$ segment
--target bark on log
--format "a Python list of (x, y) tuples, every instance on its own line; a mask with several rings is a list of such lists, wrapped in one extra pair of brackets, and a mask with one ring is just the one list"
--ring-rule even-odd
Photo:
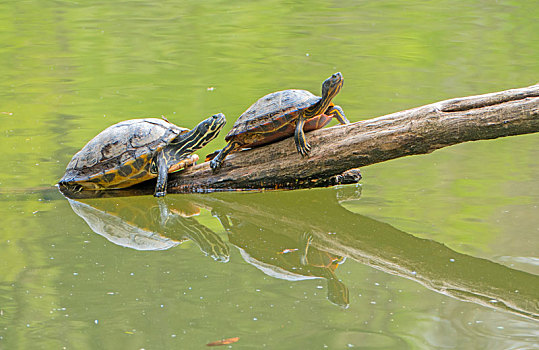
[(447, 100), (355, 123), (317, 130), (307, 134), (307, 139), (312, 147), (310, 157), (303, 158), (296, 152), (293, 137), (273, 144), (236, 153), (228, 156), (219, 172), (213, 174), (207, 162), (195, 166), (180, 173), (170, 174), (168, 188), (169, 193), (227, 190), (299, 188), (335, 185), (342, 179), (350, 181), (359, 179), (357, 171), (351, 176), (348, 170), (409, 155), (429, 153), (437, 149), (464, 142), (539, 132), (539, 84), (528, 87), (487, 94)]

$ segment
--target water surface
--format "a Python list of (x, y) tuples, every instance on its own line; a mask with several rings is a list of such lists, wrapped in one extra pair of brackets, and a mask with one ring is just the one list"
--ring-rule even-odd
[[(357, 348), (430, 349), (537, 349), (539, 190), (538, 135), (530, 135), (461, 144), (421, 156), (403, 158), (364, 168), (360, 186), (284, 192), (168, 195), (163, 202), (148, 196), (69, 201), (53, 187), (73, 154), (102, 129), (123, 119), (165, 116), (180, 126), (191, 127), (216, 112), (225, 112), (229, 121), (222, 136), (230, 129), (236, 117), (263, 94), (286, 88), (303, 88), (319, 94), (322, 81), (337, 70), (343, 73), (346, 84), (335, 100), (353, 122), (445, 99), (537, 84), (539, 70), (538, 9), (533, 2), (405, 2), (262, 2), (239, 4), (213, 1), (109, 2), (24, 1), (0, 3), (0, 142), (2, 165), (0, 177), (0, 349), (66, 348), (71, 349), (139, 349), (202, 348), (210, 341), (239, 336), (238, 349)], [(198, 154), (225, 146), (221, 136)]]

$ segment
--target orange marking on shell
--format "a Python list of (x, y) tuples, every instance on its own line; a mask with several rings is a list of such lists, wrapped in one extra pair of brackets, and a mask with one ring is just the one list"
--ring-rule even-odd
[[(148, 172), (147, 173), (144, 166), (138, 169), (134, 166), (135, 160), (127, 162), (123, 165), (128, 165), (132, 168), (132, 172), (127, 176), (123, 176), (119, 174), (119, 167), (107, 170), (106, 172), (93, 176), (86, 180), (78, 182), (82, 187), (89, 189), (117, 189), (129, 187), (155, 177), (157, 176)], [(116, 177), (113, 178), (111, 182), (105, 182), (106, 176), (110, 174), (116, 174)], [(139, 157), (144, 163), (148, 159), (148, 155), (144, 155)], [(145, 171), (146, 173), (142, 175)]]

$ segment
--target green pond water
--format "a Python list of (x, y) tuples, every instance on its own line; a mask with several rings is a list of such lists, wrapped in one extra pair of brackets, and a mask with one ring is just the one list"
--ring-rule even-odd
[(194, 1), (6, 1), (0, 2), (0, 322), (0, 349), (203, 349), (211, 341), (239, 336), (239, 342), (226, 346), (236, 349), (537, 349), (539, 341), (539, 134), (453, 145), (428, 155), (407, 157), (363, 168), (359, 186), (281, 192), (169, 195), (160, 201), (151, 196), (68, 200), (54, 187), (74, 153), (101, 130), (124, 119), (165, 116), (178, 125), (191, 127), (212, 114), (223, 111), (229, 120), (219, 138), (197, 153), (201, 156), (225, 145), (223, 138), (237, 117), (257, 98), (276, 90), (298, 87), (319, 94), (322, 81), (336, 71), (342, 72), (346, 83), (335, 100), (353, 122), (445, 99), (533, 85), (539, 80), (539, 5), (533, 1), (417, 1), (395, 2), (361, 1), (258, 1), (254, 2)]

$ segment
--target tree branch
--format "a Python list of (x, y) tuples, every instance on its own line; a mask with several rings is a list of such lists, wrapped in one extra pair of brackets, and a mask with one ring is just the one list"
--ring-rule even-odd
[(168, 189), (169, 193), (221, 190), (296, 188), (336, 185), (340, 180), (349, 181), (359, 180), (357, 170), (352, 177), (348, 170), (410, 155), (429, 153), (437, 149), (464, 142), (539, 132), (539, 84), (528, 87), (487, 94), (447, 100), (355, 123), (317, 130), (307, 134), (307, 138), (312, 147), (310, 156), (302, 159), (296, 151), (292, 137), (273, 144), (236, 153), (228, 156), (219, 172), (213, 174), (207, 162), (195, 166), (182, 172), (173, 174), (169, 177)]

